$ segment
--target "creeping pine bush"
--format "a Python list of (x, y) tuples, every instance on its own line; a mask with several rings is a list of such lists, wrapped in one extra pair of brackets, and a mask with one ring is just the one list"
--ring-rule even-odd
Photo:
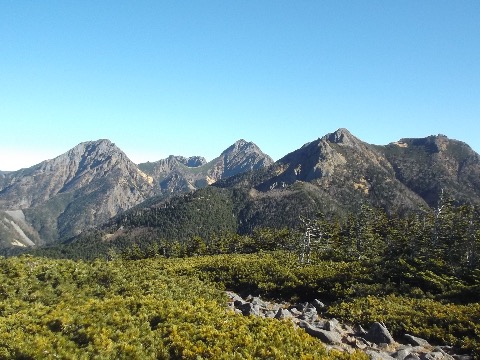
[(341, 302), (330, 307), (328, 312), (332, 316), (367, 325), (375, 321), (383, 321), (395, 335), (401, 335), (405, 333), (415, 334), (436, 343), (450, 344), (462, 348), (470, 350), (478, 356), (480, 355), (480, 303), (475, 303), (464, 305), (460, 305), (448, 303), (443, 303), (430, 299), (421, 299), (411, 298), (395, 295), (382, 297), (369, 296), (351, 301)]
[(240, 316), (226, 310), (224, 293), (194, 276), (176, 275), (172, 269), (179, 264), (162, 259), (152, 259), (135, 261), (87, 262), (63, 260), (51, 260), (27, 256), (0, 260), (0, 359), (247, 359), (367, 359), (362, 353), (348, 354), (328, 352), (318, 340), (293, 327), (292, 323), (266, 319)]

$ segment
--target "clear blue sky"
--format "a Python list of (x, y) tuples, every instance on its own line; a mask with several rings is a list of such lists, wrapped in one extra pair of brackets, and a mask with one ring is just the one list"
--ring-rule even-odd
[(239, 138), (254, 142), (275, 160), (307, 143), (343, 126), (368, 143), (386, 144), (404, 137), (421, 137), (441, 133), (466, 142), (480, 152), (480, 1), (407, 0), (401, 1), (338, 1), (225, 0), (159, 1), (0, 0), (0, 170), (15, 170), (61, 154), (81, 142), (106, 138), (114, 142), (135, 162), (154, 161), (170, 155), (204, 155), (209, 161)]

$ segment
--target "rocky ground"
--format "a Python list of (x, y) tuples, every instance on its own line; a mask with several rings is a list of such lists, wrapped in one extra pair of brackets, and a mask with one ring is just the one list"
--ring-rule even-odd
[(434, 346), (424, 339), (407, 334), (400, 339), (394, 339), (384, 324), (378, 322), (374, 323), (366, 330), (358, 325), (352, 326), (340, 323), (337, 319), (326, 319), (321, 316), (326, 311), (326, 307), (320, 300), (294, 304), (286, 304), (269, 302), (258, 297), (250, 296), (243, 298), (234, 292), (226, 291), (229, 298), (228, 307), (236, 313), (246, 316), (258, 316), (279, 319), (289, 319), (297, 326), (303, 329), (309, 334), (321, 340), (328, 348), (346, 352), (352, 352), (356, 350), (364, 351), (373, 360), (382, 359), (413, 360), (472, 360), (473, 356), (462, 354), (460, 350), (447, 346)]

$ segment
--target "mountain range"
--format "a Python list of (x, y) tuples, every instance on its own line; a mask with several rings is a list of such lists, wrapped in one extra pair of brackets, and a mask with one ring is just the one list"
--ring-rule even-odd
[(209, 162), (201, 157), (186, 158), (178, 156), (174, 156), (155, 162), (136, 165), (114, 144), (107, 139), (82, 143), (52, 160), (48, 160), (29, 168), (17, 171), (0, 173), (0, 244), (4, 246), (16, 245), (23, 246), (41, 245), (66, 240), (89, 228), (100, 225), (112, 217), (152, 197), (163, 198), (175, 193), (190, 191), (207, 185), (227, 176), (269, 165), (273, 162), (271, 158), (263, 153), (255, 144), (240, 140), (227, 149), (217, 158)]
[(121, 234), (129, 239), (154, 227), (157, 236), (165, 238), (173, 237), (210, 236), (217, 231), (226, 230), (241, 233), (247, 233), (258, 227), (298, 227), (299, 216), (312, 216), (319, 211), (347, 215), (359, 209), (363, 203), (384, 209), (388, 213), (406, 213), (414, 211), (427, 211), (438, 204), (444, 192), (460, 203), (480, 204), (480, 156), (465, 143), (439, 135), (416, 139), (402, 139), (384, 146), (368, 144), (355, 137), (347, 129), (340, 129), (304, 145), (275, 162), (252, 143), (240, 140), (227, 149), (217, 158), (209, 162), (200, 156), (187, 157), (171, 156), (166, 159), (135, 165), (124, 153), (108, 140), (82, 143), (59, 157), (19, 171), (0, 173), (0, 240), (3, 246), (31, 246), (66, 241), (91, 228), (100, 229), (102, 239), (125, 227), (137, 230)]

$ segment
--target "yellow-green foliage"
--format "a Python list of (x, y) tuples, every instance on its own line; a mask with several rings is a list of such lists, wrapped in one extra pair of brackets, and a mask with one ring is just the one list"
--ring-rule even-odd
[[(376, 263), (364, 265), (358, 262), (347, 263), (343, 262), (322, 261), (310, 266), (299, 266), (295, 258), (280, 252), (245, 255), (227, 255), (189, 258), (182, 261), (171, 261), (163, 263), (171, 274), (183, 274), (211, 281), (215, 284), (239, 291), (251, 291), (272, 297), (283, 299), (294, 299), (298, 298), (309, 299), (316, 297), (323, 299), (330, 297), (334, 301), (329, 311), (330, 315), (353, 323), (360, 323), (368, 327), (373, 321), (383, 321), (398, 336), (408, 333), (426, 338), (439, 343), (454, 345), (474, 351), (480, 356), (480, 304), (475, 302), (465, 305), (446, 303), (426, 298), (415, 298), (425, 296), (420, 289), (411, 288), (402, 296), (398, 294), (385, 295), (394, 290), (394, 285), (385, 280), (381, 283), (375, 280)], [(428, 272), (416, 274), (429, 284), (435, 281), (442, 284), (442, 288), (460, 287), (455, 278), (438, 275)]]
[(383, 297), (370, 296), (349, 302), (342, 302), (329, 308), (330, 315), (361, 324), (368, 325), (375, 321), (383, 321), (392, 332), (398, 335), (409, 333), (437, 342), (454, 345), (462, 348), (469, 349), (480, 356), (480, 303), (474, 303), (466, 305), (446, 304), (430, 299), (417, 299), (393, 295)]
[(333, 352), (328, 353), (318, 340), (293, 327), (290, 322), (241, 316), (225, 310), (225, 294), (195, 277), (174, 274), (185, 260), (152, 259), (137, 261), (94, 262), (90, 263), (27, 257), (0, 259), (0, 359), (206, 359), (344, 359), (348, 358), (367, 359), (363, 354), (357, 353), (350, 355)]
[[(346, 288), (363, 280), (367, 277), (368, 269), (360, 266), (356, 263), (325, 261), (319, 262), (314, 265), (305, 266), (299, 265), (296, 257), (286, 252), (267, 252), (245, 255), (234, 254), (187, 258), (180, 262), (174, 259), (164, 262), (171, 274), (179, 274), (198, 277), (203, 280), (207, 280), (219, 286), (243, 292), (250, 292), (288, 300), (300, 296), (306, 298), (344, 295), (344, 293), (350, 291)], [(342, 284), (341, 288), (335, 289), (335, 285)]]

